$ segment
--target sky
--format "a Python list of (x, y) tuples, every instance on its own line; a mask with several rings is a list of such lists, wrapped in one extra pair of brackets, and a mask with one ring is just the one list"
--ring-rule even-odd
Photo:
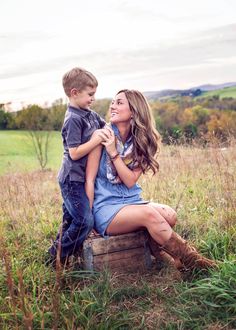
[(96, 98), (113, 97), (120, 88), (138, 89), (143, 92), (167, 89), (184, 89), (208, 83), (213, 84), (236, 81), (236, 0), (230, 0), (128, 0), (42, 0), (38, 1), (28, 0), (0, 0), (0, 103), (11, 103), (11, 107), (16, 109), (28, 104), (38, 103), (42, 105), (46, 102), (50, 103), (61, 97), (66, 100), (61, 82), (63, 74), (75, 66), (83, 67), (90, 71), (97, 77), (99, 83)]

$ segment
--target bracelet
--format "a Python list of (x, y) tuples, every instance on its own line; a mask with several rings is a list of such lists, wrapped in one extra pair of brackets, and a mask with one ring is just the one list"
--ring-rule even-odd
[(113, 161), (118, 157), (120, 156), (119, 153), (115, 154), (114, 156), (110, 156), (110, 159)]

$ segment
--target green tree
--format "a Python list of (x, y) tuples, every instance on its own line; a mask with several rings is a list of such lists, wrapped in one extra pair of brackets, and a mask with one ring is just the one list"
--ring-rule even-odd
[(55, 101), (49, 109), (48, 111), (49, 121), (52, 129), (55, 130), (61, 130), (67, 106), (68, 105), (64, 104), (62, 99), (59, 99)]
[(110, 119), (107, 116), (107, 115), (111, 101), (111, 99), (99, 99), (101, 100), (96, 100), (93, 105), (93, 107), (94, 111), (95, 111), (102, 117), (108, 121)]
[(12, 114), (4, 111), (5, 110), (0, 109), (0, 129), (2, 130), (11, 128), (12, 123), (14, 120)]
[(37, 105), (31, 105), (23, 109), (17, 113), (15, 120), (16, 124), (19, 129), (34, 130), (45, 130), (51, 128), (49, 119), (48, 110), (42, 108)]
[(151, 106), (156, 123), (157, 128), (160, 132), (161, 133), (163, 142), (168, 143), (176, 142), (182, 135), (181, 120), (181, 112), (177, 103), (173, 102), (167, 102), (163, 103), (158, 101), (156, 102), (151, 103)]
[(37, 159), (42, 170), (46, 167), (48, 160), (48, 151), (52, 127), (49, 116), (49, 110), (41, 108), (37, 105), (32, 105), (18, 112), (15, 120), (17, 124), (18, 128), (28, 130), (28, 136), (32, 146)]

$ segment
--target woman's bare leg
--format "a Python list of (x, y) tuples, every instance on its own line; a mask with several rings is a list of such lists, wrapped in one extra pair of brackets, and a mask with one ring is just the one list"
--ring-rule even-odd
[(204, 257), (200, 254), (183, 239), (173, 231), (167, 221), (152, 207), (147, 204), (145, 205), (129, 205), (120, 210), (107, 228), (107, 233), (113, 235), (132, 232), (141, 228), (146, 228), (154, 241), (161, 245), (164, 250), (171, 256), (175, 258), (178, 258), (186, 270), (201, 269), (206, 269), (216, 267), (216, 263), (215, 262)]
[[(155, 209), (156, 211), (162, 215), (172, 228), (174, 227), (177, 221), (177, 214), (175, 210), (169, 206), (164, 204), (154, 203), (150, 203), (147, 205), (149, 205)], [(183, 266), (178, 257), (171, 258), (168, 254), (166, 252), (162, 251), (159, 245), (152, 239), (149, 240), (149, 245), (151, 250), (153, 254), (157, 259), (161, 258), (170, 262), (171, 259), (172, 259), (174, 264), (177, 269), (182, 270)]]
[(127, 233), (132, 232), (138, 230), (142, 228), (146, 228), (154, 240), (161, 245), (168, 241), (172, 234), (172, 230), (170, 226), (163, 216), (153, 207), (148, 204), (143, 205), (128, 205), (122, 208), (116, 215), (112, 221), (109, 225), (106, 231), (108, 235), (115, 235)]
[(177, 221), (177, 215), (175, 210), (169, 206), (164, 204), (154, 203), (150, 202), (152, 203), (147, 204), (152, 207), (156, 210), (156, 211), (162, 215), (164, 219), (168, 222), (171, 227), (174, 227)]

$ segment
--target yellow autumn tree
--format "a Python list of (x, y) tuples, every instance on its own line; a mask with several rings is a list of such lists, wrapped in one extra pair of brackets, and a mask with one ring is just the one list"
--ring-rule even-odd
[(236, 112), (230, 111), (223, 111), (225, 112), (217, 111), (212, 111), (214, 112), (210, 115), (210, 119), (207, 123), (207, 126), (209, 135), (213, 135), (221, 139), (225, 139), (232, 135), (236, 137)]

